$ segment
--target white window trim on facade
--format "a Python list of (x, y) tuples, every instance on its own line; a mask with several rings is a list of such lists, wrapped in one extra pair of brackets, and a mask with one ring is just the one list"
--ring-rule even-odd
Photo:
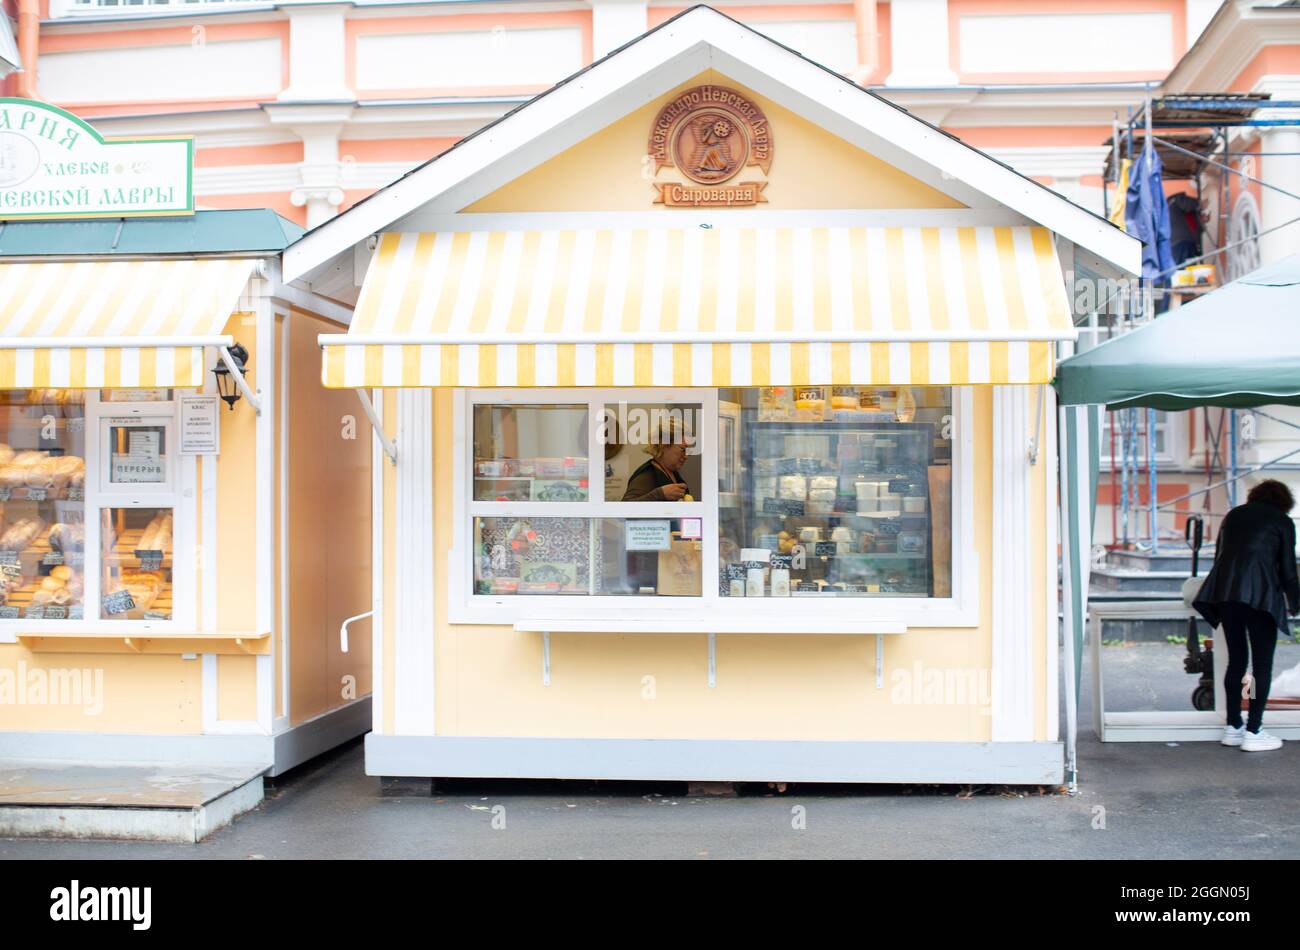
[[(184, 627), (197, 631), (195, 587), (197, 580), (195, 547), (197, 532), (195, 496), (197, 485), (196, 469), (193, 460), (180, 455), (175, 437), (176, 396), (165, 402), (103, 402), (98, 390), (86, 390), (85, 409), (86, 486), (83, 500), (85, 529), (83, 573), (83, 605), (86, 619), (0, 619), (0, 643), (16, 643), (19, 635), (39, 636), (42, 630), (103, 635), (143, 635), (153, 632), (180, 632)], [(100, 511), (105, 508), (170, 508), (173, 512), (172, 569), (172, 615), (168, 620), (117, 620), (99, 619), (101, 599)], [(168, 426), (167, 445), (168, 482), (163, 485), (108, 485), (102, 433), (109, 420), (129, 417), (155, 424), (162, 420)]]
[[(689, 618), (698, 623), (708, 616), (724, 617), (728, 623), (788, 621), (790, 633), (818, 634), (820, 627), (841, 627), (848, 621), (896, 622), (912, 628), (975, 627), (979, 625), (978, 555), (974, 543), (973, 403), (969, 387), (953, 387), (953, 595), (948, 598), (829, 598), (823, 602), (804, 598), (721, 598), (715, 571), (718, 562), (717, 389), (609, 389), (455, 390), (453, 417), (453, 548), (448, 557), (448, 623), (502, 625), (545, 620), (609, 620), (615, 632), (619, 621), (663, 618), (665, 632), (672, 632), (674, 618)], [(565, 504), (471, 502), (472, 406), (485, 403), (548, 404), (574, 402), (594, 405), (621, 401), (703, 404), (701, 501), (693, 503), (652, 503), (592, 502)], [(475, 595), (473, 589), (472, 519), (476, 516), (511, 516), (525, 512), (530, 516), (609, 518), (704, 517), (703, 581), (701, 597), (580, 596), (550, 597)], [(589, 449), (589, 471), (599, 474), (590, 484), (603, 486), (603, 453)], [(592, 412), (590, 446), (596, 446), (596, 412)]]
[[(1172, 411), (1156, 410), (1156, 430), (1163, 433), (1164, 449), (1156, 451), (1155, 460), (1157, 468), (1182, 468), (1194, 463), (1189, 454), (1187, 443), (1188, 430), (1190, 423), (1190, 413)], [(1111, 459), (1109, 428), (1112, 413), (1103, 413), (1100, 435), (1100, 463), (1104, 469), (1114, 462), (1118, 466), (1122, 459)], [(1146, 466), (1145, 445), (1140, 441), (1137, 452), (1138, 463), (1142, 467)], [(1146, 422), (1139, 420), (1140, 433)], [(1144, 436), (1139, 434), (1140, 440), (1144, 440)]]
[(1262, 230), (1260, 209), (1252, 193), (1244, 190), (1234, 203), (1229, 222), (1227, 261), (1228, 280), (1235, 280), (1258, 268), (1261, 262), (1258, 234)]

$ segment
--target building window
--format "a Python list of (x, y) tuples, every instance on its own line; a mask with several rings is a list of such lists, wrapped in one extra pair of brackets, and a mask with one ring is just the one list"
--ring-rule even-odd
[[(1146, 439), (1147, 411), (1140, 410), (1121, 410), (1103, 413), (1100, 447), (1100, 461), (1103, 467), (1121, 467), (1126, 457), (1143, 467), (1148, 464)], [(1154, 410), (1154, 461), (1158, 467), (1174, 467), (1184, 464), (1186, 451), (1182, 435), (1186, 428), (1186, 414)]]
[(1233, 208), (1229, 223), (1227, 259), (1228, 280), (1235, 280), (1259, 268), (1260, 258), (1258, 235), (1261, 229), (1258, 205), (1250, 192), (1244, 191), (1238, 198)]

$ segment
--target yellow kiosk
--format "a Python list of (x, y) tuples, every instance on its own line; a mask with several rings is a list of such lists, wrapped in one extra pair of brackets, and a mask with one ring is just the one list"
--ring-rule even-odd
[(375, 427), (374, 718), (366, 749), (367, 772), (384, 777), (478, 776), (746, 781), (1059, 783), (1056, 472), (1051, 381), (1057, 344), (1075, 337), (1066, 290), (1070, 270), (1121, 274), (1137, 269), (1139, 244), (1106, 222), (923, 121), (711, 9), (696, 6), (579, 73), (290, 245), (283, 258), (290, 285), (355, 304), (348, 332), (321, 334), (325, 387), (355, 390)]

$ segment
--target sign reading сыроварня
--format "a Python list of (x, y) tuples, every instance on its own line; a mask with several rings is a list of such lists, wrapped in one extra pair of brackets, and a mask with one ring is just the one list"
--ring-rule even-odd
[(186, 137), (106, 141), (87, 123), (66, 111), (31, 100), (0, 97), (0, 220), (69, 217), (175, 215), (193, 214), (193, 139)]

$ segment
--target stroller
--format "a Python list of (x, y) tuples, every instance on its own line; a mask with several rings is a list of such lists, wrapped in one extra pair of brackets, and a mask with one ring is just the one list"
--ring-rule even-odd
[[(1213, 711), (1215, 707), (1213, 640), (1207, 636), (1202, 647), (1198, 632), (1198, 618), (1194, 615), (1188, 618), (1188, 632), (1186, 640), (1187, 653), (1183, 661), (1185, 673), (1201, 676), (1191, 695), (1192, 707), (1198, 711)], [(1203, 519), (1197, 515), (1190, 515), (1185, 526), (1185, 538), (1192, 552), (1191, 577), (1183, 586), (1183, 602), (1189, 607), (1200, 589), (1199, 578), (1199, 556), (1203, 541)]]

